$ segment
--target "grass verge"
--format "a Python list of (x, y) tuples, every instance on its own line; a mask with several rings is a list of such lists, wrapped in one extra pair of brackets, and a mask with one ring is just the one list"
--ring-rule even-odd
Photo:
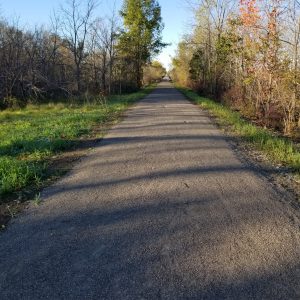
[(0, 204), (8, 202), (11, 198), (11, 194), (17, 194), (21, 191), (29, 186), (37, 188), (42, 185), (43, 181), (47, 179), (48, 174), (49, 160), (55, 155), (71, 148), (80, 143), (80, 137), (84, 136), (89, 134), (95, 126), (104, 125), (110, 123), (117, 119), (131, 104), (142, 98), (153, 90), (152, 86), (143, 89), (136, 93), (118, 96), (111, 96), (105, 105), (99, 103), (80, 105), (81, 104), (52, 103), (37, 105), (31, 105), (23, 109), (17, 110), (8, 110), (0, 112)]
[(228, 127), (230, 131), (237, 135), (247, 142), (255, 146), (256, 149), (263, 151), (272, 162), (283, 165), (292, 169), (295, 173), (300, 174), (300, 155), (299, 151), (293, 143), (293, 142), (285, 138), (276, 136), (268, 130), (257, 126), (248, 121), (244, 120), (238, 112), (234, 112), (229, 108), (210, 99), (202, 97), (193, 91), (189, 89), (181, 87), (177, 87), (178, 90), (182, 92), (185, 96), (208, 111), (217, 118), (219, 123)]

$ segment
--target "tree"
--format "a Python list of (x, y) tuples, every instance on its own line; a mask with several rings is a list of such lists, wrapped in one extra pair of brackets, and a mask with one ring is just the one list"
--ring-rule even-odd
[(189, 37), (186, 36), (184, 40), (178, 44), (178, 48), (176, 52), (176, 56), (172, 59), (173, 68), (170, 73), (171, 78), (181, 84), (181, 85), (188, 86), (190, 85), (190, 64), (193, 54), (193, 50), (191, 47)]
[(85, 58), (85, 52), (86, 42), (89, 32), (91, 24), (91, 20), (93, 12), (96, 7), (96, 0), (88, 0), (84, 9), (82, 6), (81, 1), (77, 0), (68, 0), (66, 7), (61, 7), (62, 17), (61, 15), (62, 25), (62, 34), (66, 41), (66, 46), (72, 53), (75, 66), (75, 74), (77, 86), (77, 91), (79, 94), (82, 90), (81, 80), (82, 72), (82, 64)]
[(153, 55), (158, 53), (161, 48), (166, 45), (162, 41), (161, 33), (163, 28), (163, 25), (161, 15), (161, 8), (159, 4), (156, 0), (124, 0), (121, 16), (123, 17), (124, 28), (120, 33), (118, 47), (120, 54), (125, 60), (129, 60), (133, 63), (135, 78), (137, 88), (141, 87), (143, 75), (143, 66), (150, 60)]
[[(119, 17), (114, 6), (109, 16), (94, 16), (97, 0), (66, 0), (65, 5), (52, 16), (50, 27), (37, 27), (33, 29), (20, 28), (17, 21), (10, 22), (0, 19), (0, 109), (15, 106), (23, 106), (32, 101), (37, 102), (42, 99), (67, 98), (74, 96), (84, 96), (86, 100), (91, 96), (132, 91), (140, 87), (146, 77), (146, 81), (158, 80), (165, 71), (158, 64), (151, 65), (151, 60), (164, 44), (161, 41), (161, 31), (163, 27), (160, 13), (160, 7), (156, 1), (144, 0), (125, 1), (122, 10), (124, 26), (119, 25)], [(135, 5), (139, 7), (137, 20), (135, 20)], [(143, 70), (149, 73), (143, 78)]]
[(146, 84), (150, 84), (154, 82), (158, 82), (165, 76), (167, 72), (166, 70), (161, 63), (157, 61), (153, 61), (151, 64), (147, 64), (143, 69), (143, 83)]
[(299, 65), (300, 25), (300, 0), (241, 0), (237, 1), (225, 0), (201, 0), (194, 2), (195, 22), (192, 32), (188, 34), (178, 46), (178, 50), (173, 61), (172, 77), (180, 83), (194, 88), (203, 93), (227, 104), (264, 126), (281, 130), (284, 134), (289, 135), (297, 131), (297, 126), (300, 127), (300, 69)]

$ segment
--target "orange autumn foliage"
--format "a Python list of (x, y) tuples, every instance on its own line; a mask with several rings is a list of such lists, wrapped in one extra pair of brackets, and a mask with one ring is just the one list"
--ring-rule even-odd
[(241, 20), (244, 26), (251, 27), (256, 27), (258, 22), (261, 18), (259, 13), (259, 9), (256, 0), (240, 0), (240, 14)]

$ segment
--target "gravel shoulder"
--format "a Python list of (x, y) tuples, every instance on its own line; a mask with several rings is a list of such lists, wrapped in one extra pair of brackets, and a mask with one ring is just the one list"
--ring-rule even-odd
[(167, 82), (162, 82), (155, 91), (129, 110), (125, 119), (111, 129), (105, 138), (62, 179), (42, 192), (40, 206), (32, 206), (19, 217), (13, 220), (7, 230), (0, 234), (0, 299), (6, 299), (300, 299), (300, 211), (291, 205), (290, 195), (276, 188), (252, 165), (241, 158), (221, 131), (213, 123), (206, 113), (188, 101)]

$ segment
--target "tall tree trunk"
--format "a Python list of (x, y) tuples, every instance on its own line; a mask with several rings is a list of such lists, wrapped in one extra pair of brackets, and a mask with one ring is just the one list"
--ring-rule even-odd
[(82, 90), (81, 79), (81, 68), (79, 64), (77, 64), (76, 67), (76, 77), (77, 89), (77, 93), (80, 94)]

